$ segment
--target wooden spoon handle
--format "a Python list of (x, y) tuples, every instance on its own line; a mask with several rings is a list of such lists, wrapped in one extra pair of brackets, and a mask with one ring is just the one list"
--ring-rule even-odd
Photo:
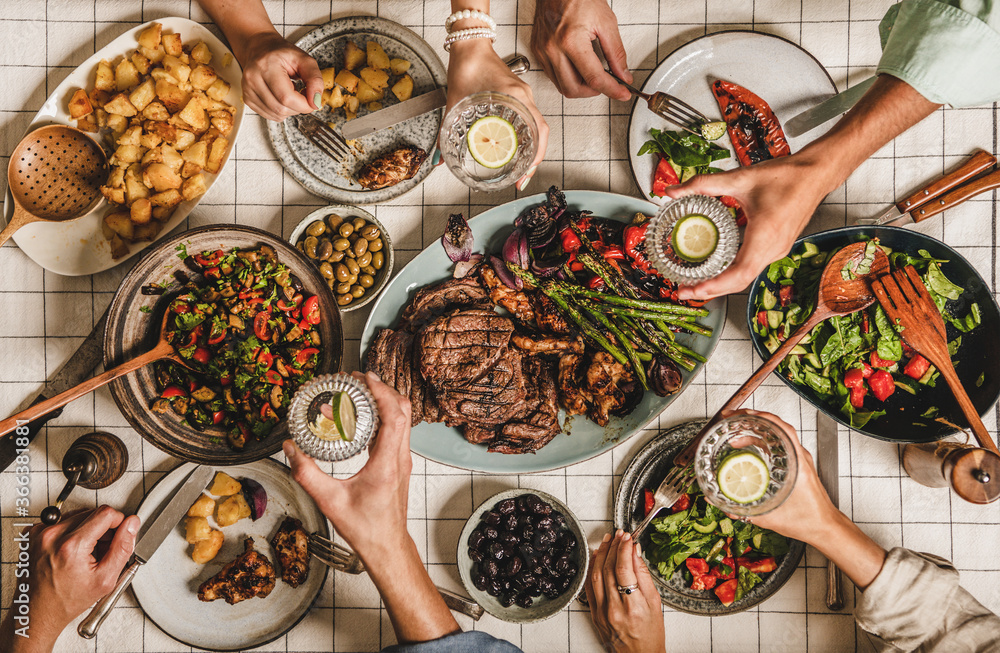
[(0, 247), (10, 239), (17, 230), (29, 223), (32, 222), (30, 214), (23, 210), (19, 205), (15, 203), (14, 210), (10, 220), (5, 228), (0, 233)]
[(165, 358), (174, 352), (170, 344), (162, 343), (154, 349), (134, 359), (127, 361), (64, 392), (44, 401), (34, 405), (0, 422), (0, 438), (12, 431), (19, 425), (26, 424), (39, 417), (103, 386), (115, 379), (155, 361)]
[(949, 360), (947, 365), (937, 365), (944, 377), (970, 425), (974, 435), (980, 446), (995, 453), (1000, 454), (996, 445), (982, 421), (980, 416), (964, 388)]

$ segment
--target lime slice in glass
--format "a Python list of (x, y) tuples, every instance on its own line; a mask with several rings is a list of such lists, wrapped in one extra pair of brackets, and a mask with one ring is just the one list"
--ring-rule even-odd
[(503, 167), (514, 157), (518, 147), (517, 133), (512, 124), (503, 118), (496, 116), (486, 116), (475, 121), (468, 130), (466, 137), (467, 143), (470, 153), (476, 162), (485, 167), (493, 169)]
[(320, 413), (314, 422), (309, 425), (311, 431), (318, 437), (325, 440), (334, 440), (341, 439), (347, 441), (352, 441), (356, 433), (356, 414), (354, 404), (346, 392), (338, 392), (332, 396), (329, 403), (325, 403), (320, 406)]
[(758, 456), (752, 452), (744, 451), (732, 455), (726, 458), (717, 470), (717, 479), (721, 492), (728, 498), (736, 503), (743, 504), (751, 503), (761, 498), (765, 493), (769, 485), (769, 471), (766, 463)]
[(693, 214), (681, 218), (674, 226), (671, 237), (671, 243), (677, 256), (686, 261), (694, 263), (698, 263), (708, 259), (717, 247), (719, 239), (718, 227), (705, 215)]

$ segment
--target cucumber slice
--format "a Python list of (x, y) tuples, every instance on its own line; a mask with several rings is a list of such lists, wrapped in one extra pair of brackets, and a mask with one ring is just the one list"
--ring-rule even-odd
[(752, 539), (752, 543), (754, 548), (759, 550), (762, 544), (763, 533), (756, 533)]
[(702, 124), (700, 132), (704, 138), (709, 141), (713, 141), (722, 137), (726, 132), (727, 126), (725, 122), (719, 121)]
[(767, 337), (764, 343), (765, 348), (772, 354), (780, 347), (780, 343), (776, 336), (776, 334), (772, 332)]
[(920, 378), (918, 382), (922, 385), (927, 385), (936, 372), (936, 369), (934, 365), (930, 365), (924, 375)]
[(692, 166), (682, 167), (679, 177), (680, 182), (682, 183), (686, 182), (692, 178), (697, 175), (697, 168)]
[(777, 303), (777, 298), (774, 293), (769, 290), (765, 288), (765, 289), (761, 296), (761, 302), (763, 309), (768, 310), (773, 310)]
[(701, 533), (705, 534), (712, 533), (716, 528), (718, 524), (716, 520), (712, 520), (709, 524), (703, 525), (697, 522), (693, 522), (691, 525), (693, 529)]
[(790, 354), (795, 355), (805, 355), (810, 352), (805, 347), (800, 344), (796, 344), (791, 350)]
[(823, 367), (822, 363), (818, 355), (814, 352), (809, 352), (804, 356), (804, 360), (809, 364), (820, 371)]
[(810, 258), (817, 255), (819, 252), (819, 248), (812, 242), (807, 241), (803, 243), (804, 249), (801, 255), (802, 259)]
[(773, 310), (767, 310), (767, 316), (768, 326), (772, 329), (777, 329), (782, 323), (784, 316), (783, 311)]
[(732, 520), (728, 518), (725, 518), (719, 521), (719, 527), (723, 535), (729, 536), (733, 534), (734, 530)]

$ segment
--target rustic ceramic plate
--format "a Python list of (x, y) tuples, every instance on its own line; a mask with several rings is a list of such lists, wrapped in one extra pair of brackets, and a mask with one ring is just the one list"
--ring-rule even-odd
[[(1000, 340), (996, 337), (1000, 326), (1000, 309), (988, 283), (982, 278), (974, 266), (952, 248), (934, 238), (913, 230), (888, 226), (879, 227), (857, 226), (835, 229), (799, 238), (791, 249), (793, 253), (801, 252), (804, 242), (811, 242), (824, 252), (839, 248), (862, 239), (877, 237), (886, 247), (916, 255), (921, 250), (927, 250), (934, 258), (948, 261), (940, 266), (947, 277), (966, 291), (958, 300), (950, 300), (946, 306), (955, 315), (964, 316), (972, 303), (978, 303), (981, 315), (981, 325), (968, 333), (961, 333), (946, 323), (947, 338), (951, 341), (960, 335), (962, 343), (956, 355), (956, 371), (975, 408), (984, 416), (1000, 397)], [(956, 433), (956, 429), (942, 422), (921, 417), (931, 405), (939, 408), (939, 416), (965, 429), (968, 422), (945, 381), (940, 378), (935, 387), (923, 387), (915, 396), (898, 390), (881, 407), (887, 415), (871, 420), (861, 429), (851, 427), (846, 416), (820, 399), (811, 388), (797, 385), (776, 370), (774, 374), (800, 396), (841, 424), (870, 437), (897, 443), (935, 441)], [(750, 335), (757, 353), (764, 359), (771, 357), (762, 338), (753, 328), (759, 296), (764, 286), (776, 289), (766, 280), (766, 269), (750, 287), (747, 317)]]
[[(181, 34), (184, 44), (203, 41), (208, 44), (213, 54), (211, 65), (220, 77), (232, 86), (226, 101), (236, 108), (233, 127), (229, 135), (230, 147), (223, 164), (224, 169), (238, 135), (244, 110), (241, 81), (243, 72), (235, 59), (227, 66), (222, 65), (223, 58), (232, 52), (205, 27), (193, 21), (178, 17), (167, 17), (145, 23), (124, 33), (73, 70), (55, 89), (32, 120), (27, 131), (46, 124), (67, 124), (75, 127), (76, 121), (70, 118), (66, 108), (69, 98), (77, 88), (91, 88), (97, 65), (102, 58), (112, 61), (134, 50), (137, 45), (136, 36), (152, 23), (161, 23), (164, 32)], [(101, 229), (103, 219), (110, 209), (106, 206), (90, 215), (69, 223), (34, 223), (19, 230), (13, 237), (19, 248), (38, 265), (54, 273), (67, 276), (90, 275), (112, 268), (150, 246), (150, 242), (139, 242), (129, 245), (128, 255), (119, 259), (112, 259), (110, 246)], [(203, 196), (179, 204), (154, 243), (165, 237), (186, 218), (201, 200)], [(9, 220), (13, 212), (12, 196), (7, 191), (4, 202), (4, 221)], [(209, 191), (219, 175), (203, 172)]]
[[(316, 370), (317, 374), (338, 372), (342, 361), (343, 343), (341, 316), (332, 293), (312, 262), (287, 242), (267, 232), (255, 228), (235, 225), (218, 225), (195, 229), (161, 241), (123, 279), (109, 308), (104, 340), (105, 349), (104, 362), (106, 369), (151, 349), (157, 340), (165, 309), (182, 285), (173, 274), (181, 270), (197, 282), (198, 276), (184, 265), (176, 250), (182, 246), (191, 253), (217, 249), (230, 250), (235, 247), (246, 249), (266, 244), (274, 248), (281, 262), (286, 264), (302, 283), (306, 292), (318, 296), (322, 319), (318, 327), (324, 344), (322, 358)], [(111, 393), (126, 420), (139, 434), (153, 445), (182, 460), (215, 465), (232, 465), (251, 462), (276, 453), (287, 436), (287, 422), (281, 421), (264, 440), (249, 440), (243, 450), (229, 448), (223, 430), (210, 428), (200, 432), (189, 426), (175, 414), (156, 414), (149, 409), (158, 396), (155, 380), (155, 363), (110, 383)], [(166, 283), (170, 285), (163, 295), (144, 295), (141, 288), (154, 283)]]
[[(566, 505), (551, 495), (538, 490), (523, 488), (503, 491), (491, 497), (478, 506), (468, 520), (461, 533), (457, 547), (457, 562), (462, 583), (469, 595), (489, 613), (500, 620), (516, 623), (532, 623), (545, 620), (567, 608), (583, 589), (590, 555), (586, 533), (579, 521)], [(506, 607), (488, 593), (477, 589), (472, 582), (471, 573), (474, 564), (468, 554), (468, 538), (481, 521), (482, 515), (493, 508), (499, 502), (509, 498), (515, 498), (527, 494), (535, 494), (565, 516), (567, 526), (575, 535), (578, 543), (575, 561), (579, 570), (570, 587), (557, 598), (536, 597), (531, 607), (525, 608), (515, 605)]]
[[(442, 423), (421, 423), (412, 430), (411, 449), (424, 457), (459, 468), (492, 473), (531, 473), (561, 468), (596, 456), (627, 440), (667, 409), (680, 393), (664, 398), (647, 391), (636, 409), (626, 417), (612, 417), (607, 427), (601, 427), (581, 415), (564, 421), (564, 431), (536, 453), (516, 455), (489, 452), (486, 446), (469, 443), (458, 429), (449, 427)], [(419, 288), (451, 278), (454, 264), (449, 260), (439, 242), (435, 241), (393, 278), (375, 303), (361, 338), (361, 360), (378, 329), (395, 327), (404, 308)], [(544, 194), (522, 198), (486, 211), (470, 220), (477, 252), (499, 252), (506, 238), (513, 229), (513, 220), (525, 209), (544, 201)], [(628, 223), (637, 211), (649, 214), (656, 211), (655, 205), (637, 198), (596, 191), (566, 191), (565, 196), (571, 210), (591, 210), (595, 215)], [(699, 323), (714, 329), (712, 338), (683, 334), (677, 336), (680, 342), (709, 359), (725, 325), (727, 299), (719, 298), (705, 305), (712, 312)], [(699, 364), (692, 373), (683, 372), (683, 392), (702, 368)]]
[[(291, 176), (310, 192), (337, 202), (348, 204), (368, 204), (385, 201), (399, 196), (418, 186), (432, 172), (431, 155), (435, 149), (444, 109), (438, 109), (360, 138), (356, 142), (357, 156), (345, 163), (335, 161), (321, 151), (297, 130), (294, 116), (282, 122), (268, 122), (268, 134), (278, 159)], [(337, 19), (308, 32), (296, 45), (312, 55), (322, 68), (334, 67), (339, 71), (343, 66), (343, 53), (348, 40), (352, 40), (364, 51), (366, 41), (373, 40), (381, 45), (390, 58), (402, 58), (411, 62), (410, 75), (414, 82), (413, 96), (419, 95), (446, 85), (447, 77), (446, 69), (432, 48), (413, 31), (392, 21), (370, 16), (356, 16)], [(366, 190), (351, 178), (367, 161), (405, 145), (418, 146), (428, 153), (427, 159), (413, 178), (381, 190)], [(339, 129), (346, 119), (343, 109), (324, 108), (313, 115)], [(399, 102), (388, 88), (381, 103), (385, 108)], [(358, 111), (359, 116), (369, 112), (365, 104)]]
[[(644, 446), (627, 467), (614, 499), (614, 522), (616, 528), (631, 532), (642, 520), (644, 489), (649, 488), (655, 491), (672, 466), (674, 458), (700, 430), (706, 422), (696, 421), (681, 424), (663, 432)], [(777, 569), (764, 577), (763, 581), (742, 598), (725, 607), (711, 590), (691, 590), (678, 569), (672, 578), (666, 579), (658, 574), (655, 565), (648, 566), (662, 599), (663, 604), (680, 611), (699, 615), (720, 616), (742, 612), (764, 601), (779, 590), (789, 579), (797, 567), (804, 553), (805, 545), (798, 540), (789, 540), (790, 551), (778, 560)], [(640, 539), (644, 560), (652, 546), (648, 530)]]
[[(781, 37), (749, 31), (725, 31), (700, 37), (680, 47), (665, 58), (654, 70), (643, 85), (642, 90), (647, 93), (659, 91), (673, 95), (686, 102), (711, 119), (721, 119), (718, 105), (709, 85), (718, 78), (744, 86), (768, 103), (780, 121), (784, 121), (837, 93), (836, 86), (828, 73), (815, 57), (797, 45)], [(650, 128), (672, 131), (678, 128), (648, 110), (644, 100), (634, 101), (628, 128), (628, 155), (633, 176), (643, 196), (649, 197), (658, 157), (650, 154), (639, 157), (637, 152), (649, 138)], [(788, 139), (792, 152), (796, 152), (834, 125), (833, 121), (811, 131), (808, 135)], [(735, 156), (712, 164), (724, 170), (739, 167)], [(727, 134), (716, 142), (732, 152), (731, 143)]]
[[(140, 607), (149, 619), (167, 635), (189, 646), (216, 651), (235, 651), (256, 647), (276, 639), (294, 627), (309, 610), (324, 585), (329, 568), (315, 560), (311, 561), (307, 581), (294, 589), (279, 578), (268, 597), (249, 599), (231, 606), (223, 600), (202, 603), (197, 596), (197, 587), (244, 551), (244, 539), (253, 537), (256, 551), (270, 559), (280, 574), (275, 553), (268, 543), (287, 515), (299, 519), (307, 531), (330, 537), (327, 520), (310, 497), (291, 477), (289, 467), (269, 458), (252, 463), (227, 468), (225, 472), (237, 479), (250, 478), (263, 485), (268, 497), (266, 512), (256, 521), (245, 519), (221, 529), (226, 539), (216, 558), (202, 566), (189, 557), (192, 546), (186, 542), (184, 519), (171, 531), (148, 562), (140, 568), (132, 584), (132, 590)], [(165, 505), (197, 465), (185, 462), (159, 480), (145, 496), (137, 510), (144, 526)]]

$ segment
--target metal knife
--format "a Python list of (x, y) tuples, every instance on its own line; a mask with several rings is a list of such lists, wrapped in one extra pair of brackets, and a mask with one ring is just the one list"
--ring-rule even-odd
[[(346, 139), (356, 139), (412, 118), (445, 106), (447, 102), (447, 87), (442, 87), (392, 106), (373, 112), (345, 123), (341, 128), (341, 134)], [(505, 62), (509, 69), (516, 74), (520, 75), (530, 69), (530, 64), (527, 58), (522, 55), (518, 55)]]
[(113, 591), (98, 602), (89, 615), (78, 627), (78, 635), (91, 640), (96, 634), (100, 626), (125, 590), (131, 583), (140, 566), (148, 562), (162, 542), (187, 512), (191, 505), (207, 486), (214, 473), (213, 467), (200, 465), (192, 471), (157, 515), (149, 524), (135, 545), (132, 562), (122, 573)]
[[(89, 377), (93, 369), (101, 362), (103, 355), (103, 339), (107, 316), (107, 309), (91, 332), (73, 355), (46, 384), (40, 394), (30, 405), (34, 405), (74, 387)], [(15, 432), (7, 437), (0, 437), (0, 471), (5, 469), (18, 457), (18, 452), (29, 444), (48, 421), (57, 417), (62, 413), (63, 409), (59, 408), (27, 424), (27, 434), (22, 435)]]
[[(826, 490), (834, 506), (839, 508), (839, 466), (838, 462), (839, 448), (837, 423), (833, 419), (823, 412), (818, 410), (816, 415), (817, 425), (817, 451), (816, 462), (819, 479)], [(831, 610), (841, 610), (844, 606), (841, 572), (832, 561), (828, 559), (827, 566), (827, 586), (826, 605)]]
[(930, 218), (983, 192), (1000, 186), (1000, 173), (994, 172), (972, 181), (968, 181), (995, 164), (998, 159), (984, 150), (978, 150), (962, 165), (954, 171), (940, 178), (889, 208), (882, 214), (873, 218), (862, 218), (857, 220), (858, 224), (879, 226), (886, 225), (901, 226)]
[(876, 77), (872, 77), (840, 93), (831, 97), (817, 105), (804, 111), (785, 122), (783, 126), (785, 134), (789, 137), (797, 137), (837, 117), (853, 107), (875, 82)]

